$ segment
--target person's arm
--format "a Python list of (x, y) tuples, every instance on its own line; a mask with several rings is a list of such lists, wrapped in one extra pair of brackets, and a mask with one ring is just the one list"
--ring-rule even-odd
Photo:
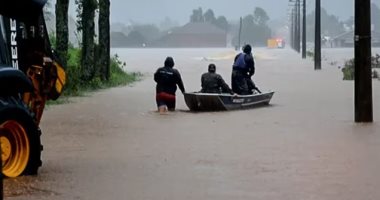
[(248, 72), (250, 76), (253, 76), (255, 73), (255, 65), (254, 60), (252, 55), (248, 55), (247, 57), (246, 55), (245, 61), (248, 68)]
[(226, 84), (223, 78), (219, 75), (220, 76), (217, 76), (218, 81), (218, 85), (222, 88), (222, 91), (226, 91), (231, 94), (235, 94), (234, 93), (228, 85), (229, 84)]
[(204, 87), (205, 81), (205, 75), (204, 73), (201, 77), (201, 91), (204, 91), (204, 89), (205, 85)]
[(177, 84), (182, 93), (185, 93), (185, 90), (183, 82), (180, 74), (178, 70), (175, 70), (175, 73), (177, 77)]

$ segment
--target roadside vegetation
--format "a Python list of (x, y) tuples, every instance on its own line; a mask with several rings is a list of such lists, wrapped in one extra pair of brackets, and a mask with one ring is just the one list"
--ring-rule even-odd
[[(349, 59), (351, 60), (346, 61), (344, 66), (342, 69), (343, 76), (343, 80), (354, 80), (355, 68), (355, 60), (353, 59)], [(380, 68), (380, 55), (378, 54), (377, 53), (374, 57), (373, 55), (371, 59), (372, 63), (372, 78), (380, 80), (379, 74)]]
[[(62, 95), (65, 97), (85, 95), (85, 93), (107, 88), (126, 85), (139, 79), (140, 73), (132, 73), (126, 72), (125, 68), (126, 64), (116, 55), (111, 55), (110, 50), (110, 0), (75, 0), (77, 12), (77, 28), (76, 32), (79, 42), (78, 47), (74, 47), (69, 41), (68, 12), (69, 0), (57, 0), (54, 14), (48, 9), (45, 10), (47, 17), (55, 15), (55, 34), (50, 37), (52, 45), (66, 70), (66, 84)], [(95, 34), (95, 22), (98, 26), (97, 34)], [(61, 98), (58, 102), (67, 101), (67, 98)], [(95, 20), (95, 13), (99, 14), (98, 21)]]

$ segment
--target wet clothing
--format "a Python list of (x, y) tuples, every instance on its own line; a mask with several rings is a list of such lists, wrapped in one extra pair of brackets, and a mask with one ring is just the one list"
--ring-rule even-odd
[(228, 93), (233, 94), (232, 90), (230, 88), (225, 82), (222, 77), (222, 76), (214, 72), (206, 72), (208, 73), (204, 73), (201, 78), (201, 85), (202, 87), (201, 92), (206, 93)]
[(253, 57), (251, 54), (241, 53), (239, 53), (239, 54), (235, 56), (233, 67), (233, 70), (237, 70), (245, 72), (251, 76), (254, 75), (255, 71), (255, 65)]
[(157, 84), (156, 87), (156, 98), (157, 106), (167, 105), (169, 109), (169, 105), (173, 110), (175, 107), (175, 94), (178, 86), (182, 93), (186, 92), (185, 91), (181, 76), (178, 70), (168, 66), (165, 66), (158, 69), (157, 70), (154, 75), (154, 79)]
[(157, 83), (156, 87), (156, 91), (157, 93), (164, 92), (174, 95), (177, 89), (177, 85), (182, 92), (185, 92), (184, 86), (181, 77), (180, 73), (177, 70), (170, 67), (162, 67), (158, 69), (154, 75), (154, 79)]
[(235, 58), (233, 66), (231, 81), (232, 88), (233, 92), (234, 92), (241, 95), (248, 95), (253, 93), (251, 88), (249, 88), (253, 85), (249, 82), (253, 80), (251, 80), (251, 76), (253, 76), (255, 72), (254, 60), (252, 55), (250, 54), (243, 53), (239, 53)]
[(165, 92), (161, 92), (156, 94), (156, 99), (157, 107), (163, 106), (167, 106), (168, 110), (171, 111), (175, 110), (176, 100), (176, 96), (171, 94), (169, 94)]

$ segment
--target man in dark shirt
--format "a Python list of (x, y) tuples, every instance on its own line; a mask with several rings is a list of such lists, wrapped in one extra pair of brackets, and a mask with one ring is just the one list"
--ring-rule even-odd
[(227, 93), (234, 94), (230, 88), (225, 82), (222, 77), (222, 76), (216, 73), (216, 68), (215, 64), (210, 64), (208, 67), (208, 72), (203, 74), (201, 78), (201, 85), (202, 87), (201, 92), (204, 93)]
[(176, 98), (175, 94), (178, 86), (182, 93), (186, 92), (185, 91), (181, 76), (178, 70), (173, 68), (175, 64), (172, 57), (167, 57), (164, 63), (164, 67), (158, 68), (154, 75), (154, 79), (157, 84), (156, 87), (156, 101), (158, 109), (160, 113), (164, 113), (168, 110), (174, 112), (176, 103)]
[(235, 56), (232, 73), (231, 82), (233, 92), (234, 92), (241, 95), (248, 95), (253, 93), (251, 87), (252, 85), (250, 81), (255, 72), (255, 66), (253, 57), (251, 52), (252, 50), (251, 46), (248, 44), (243, 47), (243, 52)]

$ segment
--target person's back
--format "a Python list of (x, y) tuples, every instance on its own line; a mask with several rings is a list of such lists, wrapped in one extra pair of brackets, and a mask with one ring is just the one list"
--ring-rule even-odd
[(165, 112), (168, 108), (171, 112), (175, 110), (176, 97), (175, 95), (177, 88), (177, 84), (183, 94), (185, 91), (181, 76), (178, 70), (174, 69), (174, 61), (172, 57), (167, 57), (163, 67), (158, 68), (154, 75), (154, 79), (156, 83), (156, 102), (160, 112)]
[(163, 67), (158, 68), (154, 75), (154, 79), (157, 83), (156, 87), (156, 91), (157, 93), (164, 92), (174, 95), (177, 89), (177, 84), (180, 89), (183, 93), (185, 91), (181, 76), (178, 70), (174, 69), (174, 60), (170, 57), (166, 58), (166, 59)]
[(174, 95), (177, 89), (177, 83), (182, 84), (182, 80), (181, 82), (180, 77), (178, 70), (172, 68), (167, 66), (166, 66), (159, 68), (156, 72), (153, 79), (155, 80), (157, 84), (156, 87), (156, 91), (157, 93), (164, 92)]
[(201, 92), (206, 93), (225, 93), (223, 92), (229, 93), (233, 93), (231, 89), (229, 87), (225, 82), (222, 77), (222, 76), (216, 73), (216, 67), (214, 64), (210, 64), (209, 67), (208, 72), (203, 74), (201, 78), (201, 85), (202, 87)]
[(245, 95), (252, 94), (252, 92), (249, 86), (250, 86), (247, 80), (252, 76), (253, 76), (255, 72), (254, 61), (253, 57), (251, 53), (251, 46), (246, 44), (243, 48), (243, 52), (238, 54), (235, 58), (234, 60), (232, 73), (231, 80), (232, 90), (236, 93), (241, 95)]

